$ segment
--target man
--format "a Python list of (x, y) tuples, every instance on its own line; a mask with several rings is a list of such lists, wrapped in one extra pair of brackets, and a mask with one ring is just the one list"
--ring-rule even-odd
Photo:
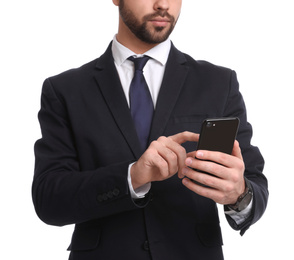
[[(117, 34), (104, 54), (99, 58), (77, 69), (71, 70), (46, 80), (43, 85), (41, 110), (39, 116), (43, 137), (35, 143), (36, 166), (32, 192), (37, 215), (45, 222), (52, 225), (76, 224), (70, 247), (70, 259), (161, 259), (177, 260), (188, 259), (223, 259), (221, 234), (216, 202), (225, 205), (227, 219), (232, 227), (242, 234), (261, 217), (266, 208), (268, 193), (266, 179), (262, 173), (264, 162), (259, 150), (250, 144), (252, 133), (250, 124), (246, 121), (246, 109), (239, 91), (235, 72), (228, 69), (197, 61), (177, 50), (168, 39), (179, 17), (182, 0), (112, 0), (119, 9), (119, 28)], [(201, 123), (206, 117), (232, 117), (239, 117), (241, 123), (236, 141), (231, 155), (209, 151), (195, 151)], [(136, 102), (132, 95), (135, 79), (143, 76), (133, 68), (136, 64), (135, 58), (146, 57), (144, 72), (145, 79), (140, 84), (148, 85), (154, 108), (151, 125), (138, 130), (136, 114), (141, 109), (142, 101), (134, 111), (133, 107)], [(210, 188), (195, 184), (191, 179), (212, 187)], [(142, 133), (148, 128), (148, 143)], [(203, 174), (199, 171), (205, 171), (214, 175)]]

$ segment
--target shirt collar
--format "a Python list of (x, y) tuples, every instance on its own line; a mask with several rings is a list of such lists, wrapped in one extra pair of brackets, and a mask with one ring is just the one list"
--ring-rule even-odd
[(169, 38), (165, 41), (157, 45), (143, 54), (138, 55), (126, 47), (121, 44), (117, 41), (116, 36), (114, 36), (112, 46), (112, 52), (115, 62), (119, 67), (123, 63), (131, 56), (139, 56), (146, 55), (157, 61), (163, 65), (163, 66), (166, 64), (170, 50), (171, 46), (171, 42)]

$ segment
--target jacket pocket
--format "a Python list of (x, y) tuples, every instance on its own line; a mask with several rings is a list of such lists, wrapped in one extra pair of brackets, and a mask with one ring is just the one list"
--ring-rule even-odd
[(218, 223), (204, 223), (200, 224), (200, 223), (196, 225), (196, 231), (199, 238), (199, 239), (203, 245), (207, 247), (211, 247), (222, 246), (223, 244), (221, 231), (220, 227)]
[(83, 224), (76, 224), (74, 232), (72, 236), (72, 240), (70, 245), (67, 250), (72, 251), (79, 251), (90, 250), (95, 249), (99, 245), (101, 233), (101, 229), (100, 225), (97, 225), (97, 223), (93, 224), (85, 223), (81, 223)]
[(177, 115), (173, 117), (173, 123), (177, 124), (186, 123), (197, 123), (201, 124), (205, 118), (206, 119), (208, 116), (206, 115)]

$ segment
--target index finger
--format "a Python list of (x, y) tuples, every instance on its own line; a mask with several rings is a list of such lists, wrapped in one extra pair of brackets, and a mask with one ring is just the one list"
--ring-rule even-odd
[(184, 131), (186, 132), (182, 132), (168, 137), (170, 138), (175, 142), (179, 144), (181, 144), (187, 142), (187, 141), (198, 142), (199, 138), (199, 134), (193, 133), (194, 132)]

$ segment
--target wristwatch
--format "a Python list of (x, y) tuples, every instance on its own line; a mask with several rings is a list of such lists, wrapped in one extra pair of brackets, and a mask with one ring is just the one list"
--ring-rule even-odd
[(251, 201), (253, 196), (253, 191), (250, 182), (245, 178), (244, 177), (245, 181), (245, 189), (244, 193), (240, 195), (235, 204), (231, 204), (227, 205), (228, 208), (237, 212), (241, 212), (243, 210), (249, 205)]

